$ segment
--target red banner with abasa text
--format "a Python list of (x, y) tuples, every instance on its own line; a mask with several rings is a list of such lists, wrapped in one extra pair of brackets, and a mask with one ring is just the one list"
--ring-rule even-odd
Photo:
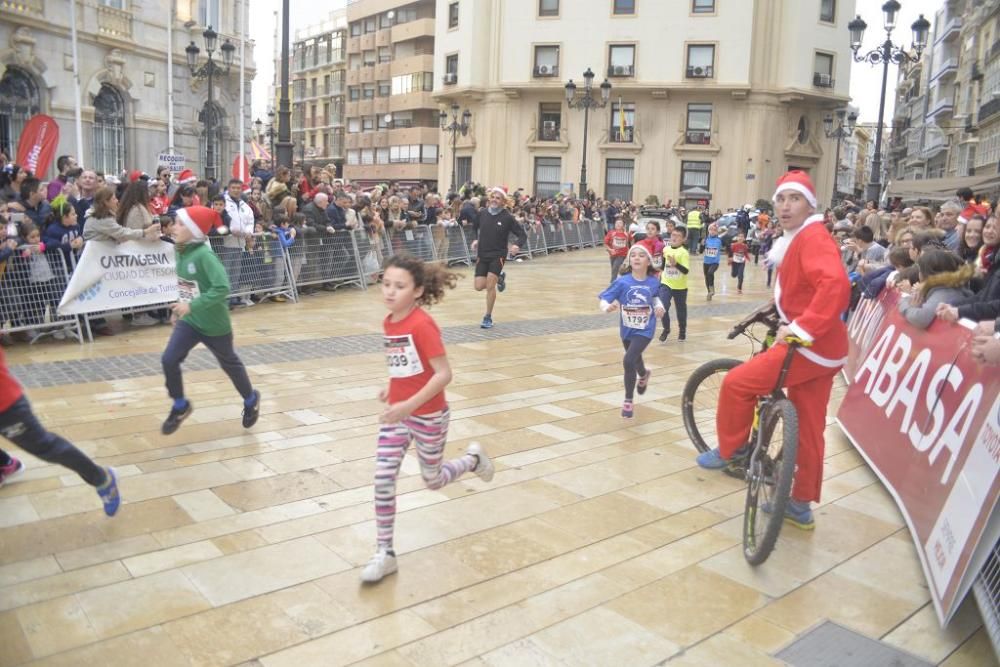
[(972, 327), (936, 320), (926, 331), (911, 326), (899, 312), (899, 292), (886, 288), (877, 299), (863, 299), (848, 322), (850, 352), (845, 374), (850, 386), (837, 414), (842, 428), (894, 497), (908, 525), (928, 581), (939, 620), (945, 625), (960, 603), (1000, 533), (1000, 521), (994, 514), (1000, 488), (1000, 367), (981, 365), (971, 357)]

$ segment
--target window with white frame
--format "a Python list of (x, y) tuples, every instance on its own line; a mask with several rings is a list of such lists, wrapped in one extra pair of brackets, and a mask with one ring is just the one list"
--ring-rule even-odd
[(681, 183), (680, 190), (685, 191), (695, 188), (700, 188), (710, 192), (710, 182), (711, 162), (705, 161), (682, 161), (681, 178)]
[(538, 16), (546, 16), (555, 17), (559, 15), (559, 0), (538, 0)]
[(834, 23), (836, 16), (836, 0), (820, 0), (820, 21)]
[(710, 14), (715, 12), (715, 0), (693, 0), (692, 5), (692, 13), (697, 14), (702, 13), (706, 13)]
[(102, 5), (116, 9), (122, 10), (126, 10), (126, 0), (100, 0)]
[(376, 163), (382, 165), (389, 164), (389, 158), (390, 150), (387, 146), (383, 148), (376, 148)]
[[(94, 110), (93, 137), (93, 168), (108, 174), (118, 174), (124, 169), (125, 159), (125, 110), (123, 98), (117, 89), (107, 84), (102, 84), (100, 91), (93, 101)], [(218, 145), (214, 148), (218, 152)]]
[(635, 15), (635, 8), (636, 0), (613, 0), (613, 15)]
[(449, 29), (458, 27), (459, 21), (459, 2), (456, 0), (449, 4), (448, 11), (448, 25)]
[(625, 201), (631, 201), (633, 197), (634, 171), (634, 159), (608, 159), (606, 163), (606, 179), (605, 198), (610, 200), (617, 199)]
[(347, 129), (348, 133), (357, 133), (361, 131), (361, 118), (348, 118)]
[(562, 103), (540, 103), (539, 108), (539, 124), (538, 141), (560, 141), (560, 135)]
[(635, 66), (635, 45), (631, 44), (613, 44), (609, 46), (609, 58), (608, 77), (627, 77), (634, 76)]
[(422, 145), (421, 158), (421, 162), (425, 164), (436, 164), (438, 160), (438, 146), (435, 144), (426, 144)]
[(362, 165), (371, 165), (375, 164), (375, 154), (374, 149), (362, 149), (360, 159)]
[(346, 153), (346, 163), (349, 165), (360, 165), (360, 150), (356, 149), (349, 149)]
[(211, 26), (217, 29), (221, 29), (222, 25), (222, 16), (221, 12), (222, 6), (222, 0), (198, 0), (198, 16), (200, 25), (205, 26)]
[(555, 45), (537, 45), (534, 49), (534, 60), (533, 75), (536, 77), (553, 77), (558, 76), (559, 70), (559, 46)]
[(686, 129), (686, 136), (685, 143), (692, 144), (711, 144), (712, 112), (712, 105), (701, 103), (688, 103)]
[(834, 64), (834, 56), (828, 53), (816, 52), (814, 58), (814, 85), (822, 87), (834, 87), (834, 82), (833, 72)]
[(635, 107), (635, 103), (621, 103), (615, 102), (611, 104), (611, 125), (610, 132), (611, 142), (618, 143), (632, 143), (634, 139)]
[(714, 67), (715, 45), (708, 45), (690, 44), (687, 49), (687, 78), (710, 78), (714, 77)]
[(537, 197), (542, 198), (546, 198), (553, 197), (561, 192), (561, 158), (557, 157), (536, 157), (534, 168), (534, 192)]

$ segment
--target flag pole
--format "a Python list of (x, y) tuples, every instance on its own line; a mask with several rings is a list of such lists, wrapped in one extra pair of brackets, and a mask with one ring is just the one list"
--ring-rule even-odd
[(240, 118), (239, 131), (239, 177), (242, 182), (246, 184), (245, 161), (245, 127), (246, 123), (245, 112), (245, 27), (246, 13), (245, 8), (246, 0), (239, 0), (240, 15), (239, 22), (240, 51), (239, 92), (239, 114)]

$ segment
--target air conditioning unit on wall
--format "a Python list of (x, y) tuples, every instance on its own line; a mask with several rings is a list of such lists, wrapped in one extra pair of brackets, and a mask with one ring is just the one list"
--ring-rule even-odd
[(457, 73), (446, 73), (443, 78), (444, 84), (448, 85), (452, 85), (457, 83)]

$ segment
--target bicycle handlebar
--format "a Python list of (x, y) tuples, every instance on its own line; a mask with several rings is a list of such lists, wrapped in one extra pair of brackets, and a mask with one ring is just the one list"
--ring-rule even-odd
[(733, 326), (726, 338), (731, 340), (744, 333), (753, 325), (758, 323), (765, 324), (768, 328), (768, 332), (771, 336), (776, 332), (781, 323), (777, 310), (773, 302), (769, 302), (754, 311), (745, 318)]

